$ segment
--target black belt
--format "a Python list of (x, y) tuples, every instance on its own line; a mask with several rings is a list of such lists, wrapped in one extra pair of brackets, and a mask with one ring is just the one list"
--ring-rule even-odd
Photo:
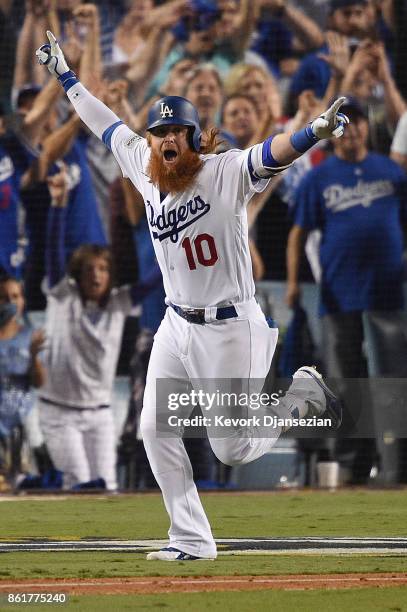
[[(179, 316), (183, 318), (190, 323), (193, 323), (203, 325), (206, 323), (205, 318), (205, 309), (194, 308), (188, 309), (183, 309), (180, 307), (170, 303), (170, 305)], [(234, 306), (229, 306), (227, 307), (219, 307), (216, 309), (216, 313), (215, 320), (223, 320), (232, 318), (236, 318), (238, 314)]]
[(105, 404), (99, 405), (95, 407), (84, 408), (78, 407), (74, 407), (63, 403), (59, 403), (45, 398), (43, 397), (39, 397), (40, 401), (46, 404), (49, 404), (58, 407), (66, 409), (79, 410), (96, 410), (109, 408), (110, 406), (109, 404)]

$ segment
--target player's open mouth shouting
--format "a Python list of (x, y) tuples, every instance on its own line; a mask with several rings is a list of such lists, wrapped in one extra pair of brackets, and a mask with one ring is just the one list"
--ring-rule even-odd
[(178, 158), (178, 152), (175, 147), (174, 145), (164, 145), (163, 149), (163, 153), (164, 161), (165, 162), (169, 164), (175, 164)]

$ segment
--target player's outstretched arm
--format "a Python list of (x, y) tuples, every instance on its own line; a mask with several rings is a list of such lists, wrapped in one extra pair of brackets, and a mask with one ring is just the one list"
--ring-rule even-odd
[(63, 53), (57, 41), (52, 32), (47, 31), (47, 35), (49, 43), (42, 45), (36, 52), (39, 63), (46, 65), (50, 73), (59, 80), (76, 111), (82, 120), (92, 132), (109, 146), (111, 136), (115, 127), (122, 123), (117, 115), (110, 110), (106, 105), (91, 94), (78, 80), (74, 72), (70, 70), (67, 64)]
[(323, 113), (309, 124), (303, 129), (292, 134), (280, 134), (271, 139), (271, 155), (281, 167), (288, 165), (296, 159), (322, 139), (337, 138), (342, 136), (349, 121), (348, 117), (339, 111), (340, 107), (346, 102), (346, 97), (340, 97)]

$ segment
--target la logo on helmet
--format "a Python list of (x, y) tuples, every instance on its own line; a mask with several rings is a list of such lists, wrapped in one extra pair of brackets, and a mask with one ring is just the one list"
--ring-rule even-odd
[(160, 113), (162, 118), (169, 117), (173, 117), (173, 110), (168, 107), (168, 105), (163, 102), (160, 104), (161, 108)]

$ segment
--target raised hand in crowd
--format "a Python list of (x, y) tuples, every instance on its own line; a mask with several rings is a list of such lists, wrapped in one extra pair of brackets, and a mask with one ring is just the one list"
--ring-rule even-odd
[(42, 18), (46, 17), (51, 6), (50, 0), (26, 0), (25, 5), (25, 10), (26, 14), (32, 14), (36, 18)]
[(383, 86), (384, 90), (384, 101), (385, 101), (387, 117), (393, 127), (395, 127), (401, 116), (405, 111), (407, 106), (393, 78), (390, 67), (389, 61), (387, 57), (385, 48), (383, 42), (375, 42), (371, 47), (370, 51), (371, 55), (376, 61), (376, 71), (377, 77)]
[(50, 28), (51, 24), (49, 18), (51, 10), (50, 0), (26, 0), (25, 7), (25, 15), (22, 27), (19, 33), (17, 45), (13, 88), (18, 91), (22, 87), (28, 83), (42, 85), (46, 80), (44, 73), (37, 64), (33, 64), (30, 60), (35, 49), (40, 45), (43, 38), (44, 29)]
[(322, 46), (324, 38), (323, 33), (317, 23), (302, 11), (293, 6), (286, 0), (257, 0), (257, 10), (260, 10), (260, 13), (268, 13), (273, 17), (279, 18), (284, 20), (295, 35), (294, 46), (297, 50), (302, 51), (316, 49)]
[(118, 79), (111, 82), (104, 82), (101, 89), (103, 92), (103, 99), (107, 106), (121, 118), (121, 120), (131, 127), (136, 131), (140, 128), (135, 114), (128, 98), (128, 93), (129, 87), (128, 82), (124, 79)]
[(319, 53), (318, 57), (326, 62), (331, 68), (329, 81), (323, 98), (322, 105), (328, 104), (330, 100), (342, 91), (342, 83), (351, 58), (351, 52), (348, 37), (335, 31), (328, 31), (326, 35), (326, 41), (328, 48), (328, 53)]
[(326, 105), (321, 100), (317, 98), (312, 90), (305, 90), (298, 96), (298, 109), (290, 125), (290, 130), (295, 131), (303, 127), (322, 112)]
[(384, 82), (390, 78), (391, 78), (391, 72), (390, 65), (388, 60), (383, 42), (375, 42), (370, 49), (370, 53), (372, 57), (376, 59), (376, 66), (377, 76), (380, 81)]
[(376, 67), (378, 79), (384, 87), (384, 95), (387, 114), (390, 121), (394, 128), (407, 108), (406, 103), (401, 94), (391, 73), (390, 65), (386, 53), (384, 45), (382, 42), (376, 42), (373, 46), (372, 53), (377, 62)]
[(144, 100), (144, 96), (147, 88), (150, 84), (151, 78), (160, 67), (168, 54), (175, 43), (175, 38), (170, 29), (177, 24), (181, 17), (185, 16), (190, 10), (189, 4), (183, 0), (174, 0), (171, 2), (159, 7), (154, 11), (155, 19), (144, 38), (140, 51), (133, 55), (128, 69), (125, 76), (131, 85), (131, 96), (134, 100), (137, 107), (141, 106)]
[[(94, 4), (90, 3), (86, 3), (75, 7), (72, 12), (72, 18), (68, 32), (68, 40), (71, 44), (71, 53), (73, 53), (78, 61), (78, 68), (81, 81), (91, 88), (97, 86), (102, 76), (102, 65), (100, 39), (100, 28), (98, 7)], [(68, 64), (72, 67), (72, 63), (68, 60)]]
[(36, 330), (33, 334), (30, 346), (30, 353), (32, 357), (33, 357), (37, 356), (44, 346), (45, 340), (45, 334), (43, 330)]
[(82, 55), (84, 48), (84, 46), (80, 40), (73, 21), (67, 21), (65, 30), (66, 38), (64, 45), (64, 50), (67, 61), (73, 70), (78, 71)]
[(18, 111), (21, 121), (20, 134), (24, 141), (34, 148), (38, 147), (46, 136), (54, 130), (57, 123), (57, 116), (55, 107), (61, 95), (60, 88), (57, 87), (55, 81), (49, 80), (47, 84), (34, 96), (32, 102), (25, 107), (19, 107)]
[(358, 97), (368, 99), (372, 94), (375, 85), (379, 83), (383, 86), (384, 103), (386, 112), (386, 116), (393, 128), (407, 108), (406, 104), (392, 76), (389, 61), (387, 57), (383, 42), (374, 42), (370, 40), (366, 40), (361, 42), (353, 55), (341, 85), (341, 91), (353, 94)]
[(144, 10), (135, 3), (126, 14), (116, 30), (115, 35), (115, 44), (127, 58), (128, 60), (132, 59), (134, 54), (141, 45), (141, 48), (152, 30), (158, 28), (161, 30), (170, 28), (175, 25), (180, 18), (191, 13), (191, 8), (188, 0), (173, 0), (162, 5), (148, 10)]
[(99, 16), (98, 7), (94, 4), (90, 3), (81, 4), (73, 9), (72, 13), (75, 23), (79, 29), (86, 29), (86, 30), (99, 28)]
[(44, 139), (40, 155), (38, 159), (38, 180), (44, 181), (52, 164), (57, 162), (65, 157), (71, 150), (79, 131), (81, 124), (80, 118), (74, 113), (66, 122), (61, 125)]
[(352, 56), (347, 66), (342, 84), (343, 91), (354, 92), (355, 83), (360, 79), (362, 73), (367, 70), (373, 74), (377, 65), (377, 61), (374, 54), (374, 43), (368, 39), (363, 40), (365, 41), (360, 42)]
[(195, 67), (197, 67), (197, 62), (189, 57), (178, 61), (172, 68), (169, 73), (167, 80), (162, 89), (162, 91), (165, 95), (178, 96), (182, 96), (184, 92), (186, 83), (190, 78)]
[(191, 3), (189, 0), (171, 0), (171, 1), (155, 8), (150, 14), (148, 20), (146, 17), (146, 24), (153, 28), (158, 22), (162, 28), (171, 27), (181, 18), (192, 14)]
[(55, 207), (59, 207), (63, 208), (67, 206), (69, 191), (69, 181), (68, 176), (65, 165), (62, 164), (60, 170), (57, 174), (52, 175), (47, 177), (47, 183), (51, 198), (51, 205)]
[(40, 387), (45, 383), (46, 371), (39, 358), (39, 353), (45, 348), (45, 344), (47, 339), (45, 331), (42, 329), (35, 329), (32, 334), (29, 349), (31, 359), (30, 372), (31, 384), (36, 388)]
[(224, 44), (225, 42), (233, 48), (238, 55), (242, 55), (248, 46), (254, 30), (257, 19), (259, 15), (259, 9), (256, 3), (249, 0), (241, 0), (239, 3), (232, 0), (219, 0), (218, 5), (220, 12), (220, 18), (216, 24), (217, 38)]
[(328, 63), (331, 68), (333, 75), (338, 79), (342, 79), (349, 64), (351, 56), (348, 39), (346, 36), (334, 31), (328, 31), (326, 34), (326, 41), (328, 48), (328, 53), (319, 53), (318, 56), (319, 57)]

